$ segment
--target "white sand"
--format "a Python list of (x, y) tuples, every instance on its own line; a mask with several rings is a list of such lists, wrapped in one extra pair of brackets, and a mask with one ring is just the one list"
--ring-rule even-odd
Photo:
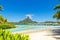
[[(27, 31), (21, 31), (16, 33), (19, 33), (28, 34), (30, 38), (30, 40), (56, 40), (55, 37), (54, 39), (52, 35), (51, 37), (52, 33), (48, 30), (36, 30), (38, 31), (34, 30), (29, 30)], [(49, 35), (49, 36), (48, 37), (48, 35)]]
[(41, 32), (31, 33), (29, 34), (30, 38), (30, 40), (55, 40), (57, 39), (53, 38), (53, 36), (46, 36), (51, 34), (50, 33), (46, 31)]

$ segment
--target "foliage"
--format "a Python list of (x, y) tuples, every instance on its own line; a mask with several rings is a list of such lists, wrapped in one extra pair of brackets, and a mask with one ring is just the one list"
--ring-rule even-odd
[(54, 14), (53, 18), (60, 19), (60, 11), (59, 11), (55, 14)]
[(56, 5), (58, 6), (55, 6), (54, 10), (59, 9), (60, 9), (60, 5)]
[(7, 19), (4, 19), (0, 14), (0, 24), (8, 24), (8, 23)]
[[(8, 23), (7, 19), (3, 18), (4, 17), (0, 15), (0, 28), (4, 29), (11, 28), (15, 28), (15, 26), (11, 24)], [(0, 4), (0, 10), (1, 12), (3, 8)]]
[(1, 15), (0, 18), (0, 28), (4, 29), (11, 28), (15, 28), (15, 26), (13, 25), (8, 23), (7, 19), (4, 19)]
[[(54, 7), (54, 10), (57, 10), (56, 14), (53, 15), (53, 18), (59, 19), (60, 20), (60, 5), (58, 5)], [(57, 10), (58, 9), (58, 10)]]
[(2, 24), (1, 23), (0, 28), (5, 29), (11, 28), (15, 28), (15, 26), (10, 24)]
[(18, 33), (14, 34), (10, 34), (12, 33), (10, 32), (9, 31), (0, 29), (0, 40), (29, 40), (29, 36), (25, 34), (16, 34)]
[(1, 12), (3, 8), (0, 4), (0, 10)]

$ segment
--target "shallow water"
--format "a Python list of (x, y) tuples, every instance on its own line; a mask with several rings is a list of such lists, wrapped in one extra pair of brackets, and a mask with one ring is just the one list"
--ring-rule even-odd
[(59, 29), (60, 27), (60, 26), (52, 26), (40, 25), (14, 25), (18, 27), (17, 28), (7, 29), (10, 30), (12, 32), (14, 32), (26, 30), (32, 30), (30, 29), (35, 30), (43, 30), (52, 29), (50, 30), (55, 29)]

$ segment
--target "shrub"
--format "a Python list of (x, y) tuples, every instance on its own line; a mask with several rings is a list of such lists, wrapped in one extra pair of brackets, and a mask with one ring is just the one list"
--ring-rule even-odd
[(25, 34), (11, 34), (11, 32), (9, 31), (0, 29), (0, 40), (29, 40), (29, 36)]
[(2, 24), (1, 23), (0, 28), (5, 29), (11, 28), (15, 28), (15, 26), (10, 24)]

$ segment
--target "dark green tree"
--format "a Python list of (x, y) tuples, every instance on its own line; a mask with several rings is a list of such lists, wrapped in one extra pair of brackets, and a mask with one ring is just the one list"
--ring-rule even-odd
[(58, 11), (57, 12), (57, 13), (53, 15), (53, 18), (57, 18), (55, 19), (60, 20), (60, 10)]
[(58, 5), (54, 7), (54, 10), (60, 9), (60, 5)]

